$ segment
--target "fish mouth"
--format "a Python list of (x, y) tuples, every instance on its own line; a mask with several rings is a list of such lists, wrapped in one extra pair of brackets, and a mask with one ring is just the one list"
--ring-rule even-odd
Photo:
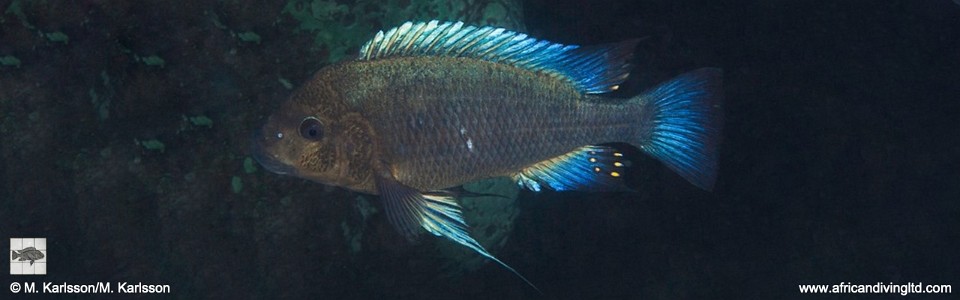
[(268, 171), (278, 174), (285, 175), (295, 174), (295, 169), (291, 166), (284, 163), (279, 160), (267, 151), (263, 144), (265, 141), (261, 133), (258, 131), (254, 133), (253, 141), (250, 146), (250, 151), (252, 158)]

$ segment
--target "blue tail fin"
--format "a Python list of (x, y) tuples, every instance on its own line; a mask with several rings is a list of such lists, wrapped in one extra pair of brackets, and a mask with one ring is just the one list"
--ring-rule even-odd
[(643, 110), (645, 116), (642, 121), (639, 147), (649, 154), (654, 156), (691, 183), (706, 190), (712, 190), (715, 182), (717, 170), (717, 145), (722, 122), (720, 105), (722, 98), (722, 70), (713, 68), (703, 68), (679, 76), (635, 98), (646, 107)]

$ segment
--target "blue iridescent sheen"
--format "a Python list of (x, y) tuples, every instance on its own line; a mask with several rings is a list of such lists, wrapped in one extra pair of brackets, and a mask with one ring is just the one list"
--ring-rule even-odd
[(718, 91), (721, 84), (722, 72), (718, 69), (704, 68), (684, 74), (639, 97), (648, 101), (653, 114), (651, 135), (646, 143), (642, 143), (641, 148), (664, 163), (683, 177), (695, 185), (706, 190), (712, 190), (716, 175), (717, 164), (716, 147), (718, 134), (721, 124), (719, 107), (715, 107), (722, 100)]
[(617, 89), (619, 83), (623, 82), (629, 74), (630, 66), (626, 63), (637, 41), (633, 40), (614, 44), (586, 47), (574, 45), (564, 45), (528, 37), (526, 34), (510, 31), (502, 28), (466, 26), (461, 22), (440, 22), (435, 20), (430, 22), (406, 23), (385, 32), (380, 31), (372, 39), (362, 46), (357, 60), (371, 60), (392, 57), (417, 56), (442, 56), (474, 58), (494, 62), (505, 63), (533, 71), (542, 72), (570, 80), (580, 91), (586, 94), (606, 93)]
[(522, 170), (513, 176), (520, 186), (538, 192), (545, 186), (556, 191), (579, 190), (620, 190), (625, 189), (622, 182), (621, 177), (624, 172), (623, 168), (629, 165), (620, 152), (613, 148), (600, 146), (585, 146), (558, 157), (541, 162)]
[(422, 193), (412, 188), (403, 185), (390, 178), (384, 178), (377, 181), (378, 188), (384, 200), (389, 221), (403, 234), (411, 240), (421, 233), (420, 227), (434, 235), (444, 237), (469, 248), (481, 255), (496, 262), (515, 274), (539, 292), (539, 289), (517, 271), (491, 254), (479, 243), (469, 235), (467, 225), (462, 216), (460, 207), (454, 195), (442, 191), (427, 193)]

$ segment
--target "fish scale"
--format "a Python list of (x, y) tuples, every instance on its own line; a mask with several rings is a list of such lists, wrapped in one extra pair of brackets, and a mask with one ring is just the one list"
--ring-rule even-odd
[(460, 22), (405, 22), (402, 26), (376, 33), (361, 49), (356, 59), (325, 67), (290, 96), (278, 113), (273, 114), (256, 138), (253, 156), (267, 169), (382, 197), (388, 221), (409, 240), (424, 232), (450, 239), (509, 269), (534, 288), (534, 284), (497, 258), (471, 237), (454, 192), (445, 189), (487, 177), (508, 176), (528, 190), (623, 190), (622, 171), (629, 163), (618, 150), (599, 143), (624, 142), (656, 158), (698, 187), (712, 189), (716, 175), (717, 134), (720, 130), (721, 70), (707, 68), (689, 72), (628, 100), (599, 96), (617, 89), (629, 74), (628, 60), (638, 40), (586, 47), (556, 44), (500, 28), (468, 26)]
[[(379, 75), (377, 81), (386, 80), (379, 92), (384, 98), (394, 96), (392, 101), (378, 102), (361, 99), (348, 100), (370, 121), (374, 130), (379, 133), (387, 161), (393, 163), (396, 177), (401, 183), (424, 190), (443, 189), (483, 177), (507, 175), (520, 168), (570, 151), (583, 145), (618, 141), (620, 134), (616, 129), (634, 123), (626, 117), (633, 109), (625, 110), (617, 105), (588, 99), (559, 78), (531, 72), (510, 66), (478, 60), (438, 57), (412, 57), (398, 59), (367, 61), (356, 67)], [(362, 78), (343, 78), (347, 89), (369, 86)], [(473, 144), (473, 150), (467, 148), (460, 132), (463, 128)]]

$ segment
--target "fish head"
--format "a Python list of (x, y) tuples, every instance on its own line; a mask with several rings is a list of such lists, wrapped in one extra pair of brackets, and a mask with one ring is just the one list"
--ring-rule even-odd
[(299, 89), (272, 115), (268, 119), (266, 123), (255, 135), (252, 149), (253, 157), (266, 169), (275, 173), (295, 176), (324, 184), (342, 187), (360, 192), (372, 192), (374, 185), (371, 164), (374, 146), (369, 122), (358, 113), (351, 110), (345, 103), (341, 95), (321, 78), (314, 78)]

